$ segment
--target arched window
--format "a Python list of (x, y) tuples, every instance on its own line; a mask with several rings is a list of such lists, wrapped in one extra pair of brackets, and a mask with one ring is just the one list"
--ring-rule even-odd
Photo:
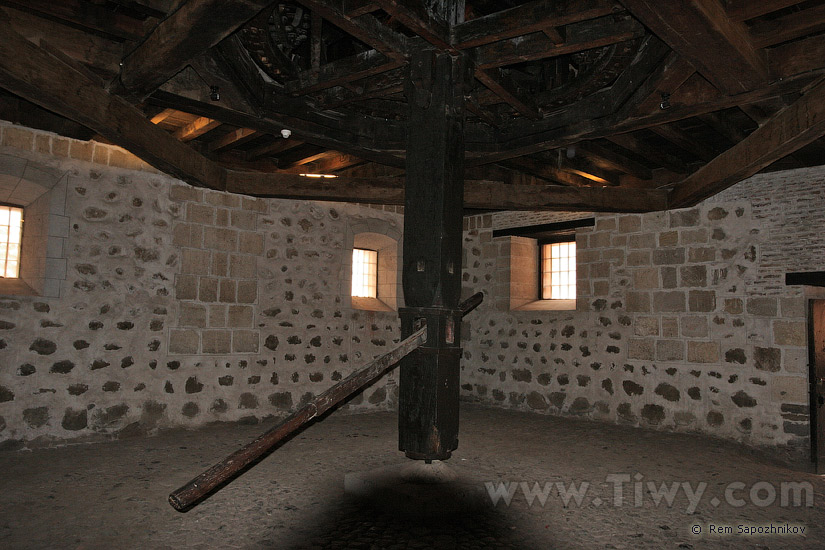
[(345, 251), (343, 257), (341, 290), (344, 297), (344, 304), (356, 309), (379, 311), (396, 311), (402, 303), (400, 272), (401, 260), (401, 231), (388, 221), (376, 219), (354, 221), (348, 228)]

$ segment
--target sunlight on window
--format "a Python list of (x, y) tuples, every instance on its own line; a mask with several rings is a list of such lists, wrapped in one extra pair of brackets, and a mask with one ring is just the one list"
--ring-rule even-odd
[(0, 277), (11, 278), (19, 278), (19, 268), (23, 214), (23, 210), (19, 208), (0, 206)]
[(576, 242), (569, 242), (555, 243), (543, 245), (541, 262), (542, 270), (542, 299), (576, 299)]
[(354, 248), (352, 262), (352, 297), (377, 298), (377, 273), (378, 251)]

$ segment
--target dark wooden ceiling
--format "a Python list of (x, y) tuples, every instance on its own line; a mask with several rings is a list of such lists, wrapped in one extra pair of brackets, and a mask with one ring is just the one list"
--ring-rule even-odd
[[(466, 203), (469, 207), (643, 211), (691, 205), (757, 172), (825, 164), (825, 83), (825, 0), (497, 0), (422, 0), (305, 0), (273, 3), (265, 0), (0, 0), (0, 118), (84, 139), (92, 137), (121, 145), (164, 171), (197, 185), (257, 195), (398, 203), (403, 194), (406, 118), (405, 83), (411, 51), (427, 47), (467, 57), (473, 84), (465, 99)], [(336, 179), (306, 179), (297, 173), (334, 174)]]

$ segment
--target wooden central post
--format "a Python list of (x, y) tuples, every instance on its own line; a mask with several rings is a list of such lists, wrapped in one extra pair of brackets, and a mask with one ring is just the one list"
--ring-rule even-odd
[(461, 291), (464, 143), (464, 92), (468, 80), (464, 58), (422, 49), (413, 55), (405, 88), (410, 110), (407, 143), (405, 197), (403, 287), (406, 307), (400, 310), (403, 338), (412, 333), (421, 319), (427, 322), (427, 342), (401, 362), (399, 407), (399, 447), (410, 459), (447, 460), (458, 443), (458, 416), (461, 313), (458, 308)]

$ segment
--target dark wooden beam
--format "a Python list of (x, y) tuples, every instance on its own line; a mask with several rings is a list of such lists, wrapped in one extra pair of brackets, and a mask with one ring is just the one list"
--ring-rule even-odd
[(744, 24), (731, 21), (718, 0), (619, 0), (630, 12), (693, 66), (714, 85), (726, 94), (733, 94), (755, 89), (769, 80), (769, 74), (766, 60), (763, 54), (755, 49), (749, 38)]
[[(327, 151), (325, 155), (314, 160), (306, 164), (311, 164), (311, 172), (318, 174), (333, 174), (341, 170), (364, 164), (364, 160), (358, 157), (334, 151)], [(308, 171), (310, 167), (304, 164), (299, 173), (304, 173)]]
[(123, 43), (95, 35), (42, 18), (22, 10), (7, 7), (0, 9), (0, 17), (6, 16), (17, 32), (35, 44), (39, 44), (41, 40), (46, 39), (52, 44), (63, 52), (76, 60), (85, 64), (100, 73), (109, 76), (116, 74), (119, 69), (119, 64), (123, 54)]
[(697, 118), (733, 144), (735, 144), (743, 140), (747, 137), (748, 133), (741, 128), (728, 116), (723, 111), (718, 112), (706, 113), (698, 116)]
[(299, 146), (304, 145), (303, 141), (297, 140), (292, 138), (288, 139), (282, 139), (279, 135), (272, 142), (255, 148), (245, 153), (245, 159), (248, 161), (253, 161), (260, 158), (272, 156), (284, 151), (295, 148)]
[(222, 122), (206, 117), (198, 117), (197, 119), (175, 131), (173, 135), (175, 138), (183, 142), (187, 142), (193, 140), (210, 131), (220, 126)]
[(370, 0), (344, 0), (342, 12), (349, 17), (356, 17), (377, 11), (381, 8), (378, 4)]
[(566, 26), (566, 41), (562, 44), (555, 45), (542, 31), (477, 47), (471, 50), (475, 56), (477, 68), (486, 69), (573, 53), (628, 40), (644, 35), (644, 29), (636, 20), (626, 19), (617, 22), (609, 16)]
[(578, 153), (575, 147), (560, 149), (543, 154), (542, 156), (551, 162), (555, 162), (556, 166), (560, 169), (571, 174), (581, 177), (588, 181), (588, 185), (605, 186), (619, 184), (618, 176), (599, 166), (584, 155), (576, 154)]
[[(622, 189), (607, 187), (574, 188), (554, 185), (511, 185), (498, 182), (466, 180), (464, 184), (464, 207), (494, 210), (538, 210), (616, 212), (648, 212), (668, 209), (667, 191), (658, 190)], [(252, 196), (265, 197), (400, 205), (404, 205), (404, 178), (310, 178), (283, 173), (271, 174), (228, 171), (227, 176), (227, 191)]]
[(380, 22), (373, 16), (369, 14), (363, 15), (352, 15), (345, 13), (346, 3), (341, 0), (299, 0), (299, 3), (305, 6), (342, 30), (387, 56), (394, 58), (404, 57), (408, 54), (409, 46), (409, 39), (402, 34), (396, 32)]
[(767, 166), (802, 147), (825, 135), (825, 81), (821, 80), (795, 102), (781, 111), (746, 138), (692, 174), (675, 187), (671, 196), (671, 207), (681, 207), (693, 205), (760, 171)]
[(189, 0), (172, 15), (160, 23), (144, 41), (123, 60), (119, 78), (113, 89), (141, 99), (150, 94), (186, 66), (189, 60), (201, 54), (235, 31), (269, 4), (272, 0)]
[[(604, 138), (623, 132), (630, 132), (694, 117), (706, 113), (781, 96), (790, 92), (794, 92), (809, 84), (825, 73), (818, 64), (811, 72), (793, 75), (752, 91), (730, 96), (717, 93), (709, 98), (702, 97), (692, 98), (687, 104), (674, 103), (671, 108), (629, 118), (623, 113), (596, 115), (577, 121), (573, 116), (577, 111), (562, 110), (559, 118), (544, 117), (543, 121), (511, 127), (495, 150), (483, 149), (483, 153), (468, 160), (468, 166), (482, 165), (565, 146), (582, 140)], [(553, 121), (552, 125), (544, 126), (544, 121)]]
[(643, 180), (648, 180), (652, 179), (652, 174), (651, 169), (640, 163), (592, 141), (583, 141), (575, 144), (575, 149), (578, 155), (580, 153), (595, 163), (600, 164), (605, 167), (623, 172)]
[[(403, 167), (404, 159), (383, 151), (378, 145), (373, 145), (372, 138), (362, 138), (352, 133), (329, 127), (291, 115), (283, 115), (279, 112), (264, 110), (259, 114), (255, 114), (226, 109), (214, 103), (195, 100), (181, 95), (173, 94), (159, 90), (147, 99), (152, 104), (164, 107), (171, 107), (186, 112), (214, 119), (230, 125), (254, 129), (264, 133), (279, 135), (282, 129), (291, 129), (294, 139), (353, 154), (382, 164)], [(280, 105), (273, 104), (273, 108), (284, 109), (289, 105), (291, 97), (285, 95)], [(385, 145), (393, 143), (381, 134), (386, 128), (377, 128), (376, 133)], [(297, 111), (298, 115), (314, 116), (318, 114), (307, 111)], [(356, 130), (360, 127), (355, 123), (352, 130)]]
[(444, 19), (441, 14), (436, 13), (428, 8), (424, 2), (404, 2), (397, 0), (375, 0), (377, 4), (387, 13), (428, 42), (444, 50), (455, 51), (450, 42), (449, 30), (451, 22)]
[(664, 139), (678, 147), (686, 151), (700, 160), (706, 162), (716, 157), (718, 152), (706, 145), (703, 141), (690, 138), (672, 124), (664, 124), (656, 126), (651, 126), (650, 130)]
[(465, 182), (464, 207), (470, 208), (521, 210), (583, 211), (588, 212), (650, 212), (668, 209), (667, 193), (662, 190), (626, 189), (612, 187), (569, 187), (550, 185), (539, 186), (535, 185), (514, 186), (496, 182)]
[(512, 79), (500, 73), (502, 69), (494, 68), (488, 70), (480, 69), (476, 69), (474, 74), (476, 79), (510, 105), (518, 112), (527, 117), (536, 120), (540, 119), (542, 115), (532, 98), (520, 92)]
[(663, 98), (663, 94), (671, 95), (695, 73), (695, 68), (674, 52), (669, 55), (664, 62), (660, 64), (633, 94), (621, 111), (629, 116), (648, 114), (660, 108)]
[(297, 74), (296, 79), (286, 83), (285, 87), (288, 92), (295, 95), (302, 95), (342, 85), (361, 79), (369, 77), (398, 68), (402, 65), (401, 61), (388, 58), (374, 49), (331, 62), (321, 66), (316, 70), (311, 69)]
[[(452, 43), (455, 48), (465, 49), (527, 34), (563, 26), (611, 14), (617, 6), (613, 0), (571, 0), (564, 2), (553, 0), (537, 0), (462, 23), (452, 28)], [(557, 44), (563, 43), (565, 37), (559, 36), (551, 40)]]
[(787, 78), (810, 71), (814, 71), (822, 68), (822, 61), (825, 56), (825, 35), (818, 35), (802, 40), (798, 40), (768, 49), (768, 56), (770, 64), (771, 72), (776, 78)]
[(782, 17), (756, 23), (748, 29), (754, 46), (761, 48), (771, 46), (805, 36), (825, 29), (825, 5), (819, 5), (789, 14)]
[(501, 162), (502, 165), (545, 180), (556, 182), (561, 185), (577, 187), (585, 187), (593, 184), (593, 182), (579, 175), (568, 172), (558, 167), (553, 163), (546, 160), (541, 160), (526, 156), (506, 160)]
[(726, 10), (729, 17), (734, 21), (743, 21), (751, 19), (795, 5), (802, 3), (805, 0), (726, 0)]
[(81, 72), (36, 46), (18, 34), (7, 22), (0, 20), (0, 82), (0, 86), (45, 108), (89, 127), (111, 142), (121, 146), (160, 170), (193, 184), (218, 189), (224, 189), (224, 170), (146, 119), (143, 113), (121, 98), (111, 95)]
[(136, 41), (143, 37), (143, 22), (138, 19), (112, 11), (84, 0), (0, 0), (0, 5), (4, 5), (28, 12), (33, 12), (41, 14), (57, 22), (88, 29), (102, 35), (116, 38), (122, 40)]
[(223, 135), (222, 137), (210, 142), (207, 147), (209, 153), (214, 153), (241, 145), (258, 137), (262, 134), (255, 130), (247, 128), (239, 128)]
[(621, 147), (642, 156), (659, 165), (673, 172), (681, 174), (688, 174), (690, 170), (685, 163), (676, 157), (665, 152), (647, 143), (640, 138), (629, 133), (607, 136), (608, 140)]
[(175, 8), (183, 0), (109, 0), (109, 1), (126, 8), (137, 11), (148, 17), (156, 18), (160, 18), (164, 17)]

